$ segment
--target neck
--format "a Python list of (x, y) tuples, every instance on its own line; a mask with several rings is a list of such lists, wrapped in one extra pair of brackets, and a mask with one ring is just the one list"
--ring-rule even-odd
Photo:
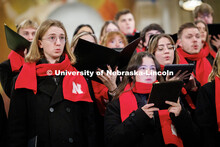
[(50, 58), (46, 57), (46, 61), (47, 59), (48, 63), (53, 64), (57, 63), (60, 59), (60, 57), (56, 58)]

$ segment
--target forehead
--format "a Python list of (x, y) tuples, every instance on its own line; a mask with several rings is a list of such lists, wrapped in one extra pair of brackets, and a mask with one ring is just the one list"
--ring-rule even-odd
[(164, 37), (163, 37), (159, 39), (158, 44), (159, 45), (160, 44), (164, 44), (171, 43), (171, 42), (168, 38)]
[(111, 23), (109, 23), (106, 28), (117, 28), (117, 26), (115, 24)]
[(77, 32), (79, 33), (84, 32), (82, 31), (89, 32), (93, 33), (93, 32), (91, 28), (87, 26), (82, 26), (84, 27), (80, 28), (81, 29)]
[(142, 65), (155, 65), (155, 64), (152, 58), (151, 58), (147, 56), (143, 58), (142, 59)]
[(185, 28), (182, 32), (183, 35), (186, 35), (199, 33), (199, 32), (198, 28)]
[(129, 18), (133, 19), (133, 15), (130, 13), (126, 13), (128, 14), (124, 14), (120, 16), (119, 20), (122, 19), (131, 19)]
[(54, 34), (65, 34), (63, 29), (59, 27), (53, 26), (51, 27), (46, 31), (45, 35)]
[(21, 27), (19, 31), (36, 31), (38, 29), (31, 27), (23, 27), (22, 29)]
[(205, 25), (201, 22), (200, 22), (196, 24), (196, 26), (201, 27), (205, 27)]
[(147, 31), (146, 34), (157, 34), (161, 33), (157, 30), (149, 30), (151, 31)]

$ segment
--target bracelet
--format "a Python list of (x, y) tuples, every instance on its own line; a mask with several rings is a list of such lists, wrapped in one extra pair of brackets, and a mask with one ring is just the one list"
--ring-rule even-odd
[(108, 94), (112, 96), (115, 96), (116, 94), (115, 90), (111, 91), (108, 91)]

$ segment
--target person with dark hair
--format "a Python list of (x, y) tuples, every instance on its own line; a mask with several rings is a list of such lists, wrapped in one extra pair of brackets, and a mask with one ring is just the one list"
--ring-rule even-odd
[(162, 27), (158, 24), (152, 23), (154, 24), (151, 24), (145, 27), (141, 32), (141, 36), (143, 36), (143, 40), (142, 38), (141, 43), (143, 47), (137, 48), (137, 52), (147, 51), (148, 50), (148, 46), (150, 38), (152, 35), (161, 34), (165, 33), (165, 32)]
[(199, 93), (198, 93), (196, 114), (196, 120), (201, 132), (200, 147), (219, 147), (220, 145), (220, 139), (219, 141), (220, 135), (220, 90), (219, 92), (220, 86), (220, 51), (218, 51), (215, 59), (213, 63), (213, 68), (211, 73), (209, 76), (209, 82), (200, 88)]
[(75, 35), (80, 33), (83, 32), (89, 32), (93, 34), (95, 34), (95, 33), (92, 27), (90, 26), (92, 25), (86, 24), (82, 24), (78, 26), (75, 30), (73, 34), (74, 37)]
[(198, 28), (195, 24), (191, 23), (186, 23), (182, 25), (181, 25), (178, 31), (179, 47), (178, 49), (177, 47), (177, 51), (180, 58), (180, 64), (187, 64), (191, 63), (195, 65), (195, 69), (193, 73), (194, 73), (196, 80), (200, 83), (197, 83), (197, 87), (194, 87), (194, 90), (198, 91), (198, 87), (201, 83), (201, 87), (202, 86), (208, 82), (208, 77), (212, 69), (211, 63), (206, 57), (205, 50), (202, 50), (202, 46), (203, 46), (200, 33)]
[(114, 21), (108, 20), (110, 21), (106, 21), (103, 25), (101, 29), (99, 41), (100, 41), (100, 44), (102, 40), (105, 35), (110, 32), (115, 31), (119, 31), (119, 27)]
[(127, 38), (129, 43), (131, 42), (140, 36), (140, 34), (135, 28), (135, 22), (133, 14), (128, 9), (124, 9), (124, 10), (118, 12), (115, 16), (115, 20), (118, 25), (121, 32), (125, 34)]
[[(140, 52), (133, 56), (129, 63), (126, 71), (131, 72), (137, 71), (137, 74), (132, 74), (125, 76), (122, 82), (118, 87), (115, 94), (114, 98), (107, 106), (104, 125), (105, 131), (105, 142), (108, 147), (119, 147), (123, 146), (130, 147), (143, 147), (145, 146), (152, 147), (156, 146), (160, 147), (171, 146), (176, 146), (180, 147), (183, 146), (188, 147), (195, 146), (195, 141), (192, 136), (196, 135), (197, 130), (194, 129), (194, 125), (188, 112), (181, 105), (179, 99), (177, 103), (168, 101), (164, 102), (171, 106), (166, 110), (159, 110), (159, 108), (154, 107), (153, 103), (148, 104), (148, 97), (152, 88), (152, 84), (156, 82), (161, 78), (154, 74), (142, 74), (148, 72), (146, 73), (156, 72), (160, 70), (160, 66), (153, 55), (146, 52)], [(166, 118), (162, 117), (166, 115)]]
[(68, 147), (76, 146), (85, 147), (95, 146), (95, 128), (93, 106), (93, 102), (90, 95), (90, 90), (86, 80), (81, 74), (65, 74), (65, 71), (76, 73), (78, 72), (76, 68), (72, 66), (77, 60), (70, 50), (66, 31), (63, 24), (60, 21), (48, 19), (41, 24), (38, 29), (29, 51), (25, 58), (25, 63), (15, 82), (15, 85), (12, 93), (8, 121), (8, 142), (10, 147), (18, 146), (23, 147), (27, 146), (48, 147), (59, 147), (63, 146)]

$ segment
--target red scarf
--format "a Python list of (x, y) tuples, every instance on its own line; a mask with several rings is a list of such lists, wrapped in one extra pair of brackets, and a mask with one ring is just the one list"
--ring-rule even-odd
[(8, 58), (10, 61), (12, 72), (19, 72), (19, 70), (25, 62), (24, 61), (24, 57), (23, 57), (19, 54), (14, 51), (11, 51), (11, 52), (8, 57)]
[(181, 91), (183, 95), (184, 95), (186, 100), (188, 104), (191, 108), (191, 109), (195, 110), (196, 108), (193, 102), (191, 97), (189, 95), (184, 87), (183, 87)]
[[(121, 117), (122, 122), (134, 111), (138, 109), (137, 101), (133, 92), (143, 94), (148, 94), (150, 93), (152, 88), (152, 84), (148, 84), (136, 82), (134, 87), (132, 90), (129, 90), (131, 87), (128, 83), (124, 90), (125, 91), (127, 91), (127, 92), (122, 93), (119, 98), (120, 105)], [(179, 147), (183, 147), (183, 144), (181, 139), (173, 134), (171, 130), (171, 126), (172, 122), (169, 116), (168, 110), (166, 110), (166, 113), (163, 112), (165, 111), (160, 112), (161, 110), (159, 111), (159, 115), (161, 124), (162, 132), (165, 144), (174, 144), (178, 146)], [(165, 115), (163, 114), (167, 114)]]
[(169, 115), (169, 114), (168, 110), (159, 110), (158, 113), (159, 111), (159, 115), (161, 126), (162, 132), (164, 141), (166, 145), (170, 144), (174, 144), (178, 147), (183, 147), (183, 144), (181, 138), (177, 136), (174, 125), (172, 125), (172, 121)]
[(201, 86), (202, 86), (208, 82), (208, 77), (212, 69), (212, 67), (208, 60), (206, 58), (205, 54), (205, 50), (200, 49), (202, 50), (197, 54), (189, 54), (183, 51), (182, 48), (177, 48), (178, 56), (179, 54), (180, 62), (178, 63), (183, 64), (187, 64), (189, 63), (185, 60), (188, 59), (193, 61), (197, 61), (196, 66), (196, 71), (195, 75), (196, 79), (200, 82)]
[(219, 92), (220, 86), (220, 78), (216, 76), (215, 77), (215, 96), (216, 110), (217, 120), (218, 130), (220, 133), (220, 90)]
[[(22, 88), (33, 90), (34, 94), (38, 93), (37, 92), (37, 76), (42, 76), (55, 75), (55, 70), (74, 72), (78, 72), (77, 71), (71, 64), (69, 59), (67, 55), (65, 55), (65, 60), (60, 63), (52, 64), (42, 64), (36, 65), (36, 63), (25, 63), (16, 81), (15, 85), (15, 89)], [(80, 101), (92, 102), (92, 100), (90, 96), (88, 86), (86, 81), (84, 77), (80, 75), (66, 75), (63, 80), (63, 93), (64, 99), (75, 102)]]
[(202, 50), (204, 50), (204, 53), (206, 57), (207, 57), (210, 53), (213, 58), (217, 57), (216, 56), (216, 52), (209, 47), (211, 46), (207, 45), (209, 44), (205, 42), (204, 46), (203, 46)]
[(106, 105), (109, 100), (108, 95), (108, 89), (105, 85), (92, 80), (91, 81), (94, 93), (96, 100), (97, 105), (100, 113), (103, 117), (104, 116), (106, 108)]

